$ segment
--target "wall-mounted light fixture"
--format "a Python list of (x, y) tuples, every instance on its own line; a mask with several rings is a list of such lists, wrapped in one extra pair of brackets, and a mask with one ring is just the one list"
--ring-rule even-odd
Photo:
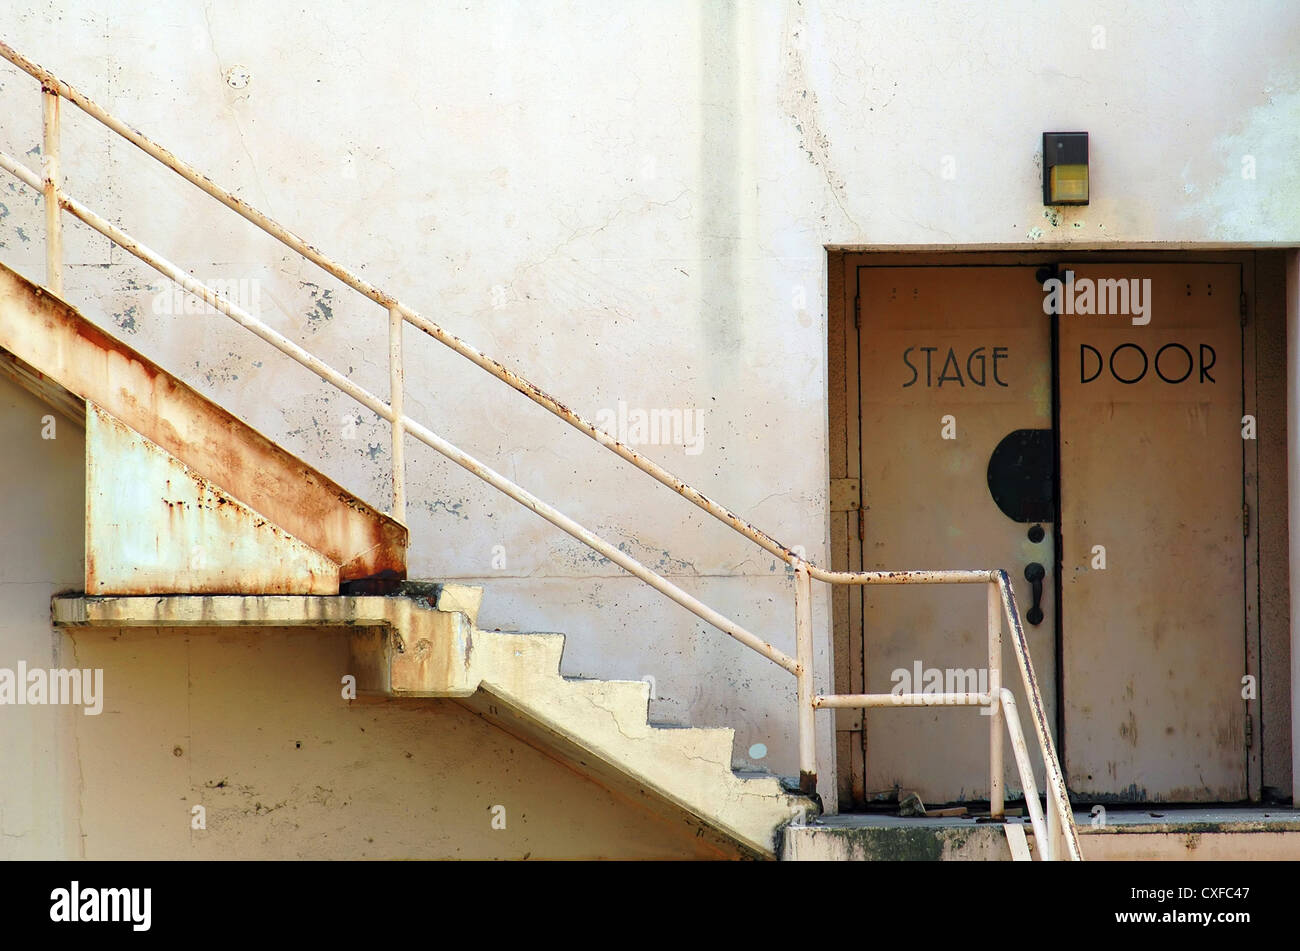
[(1043, 132), (1043, 201), (1045, 205), (1087, 205), (1089, 201), (1088, 132)]

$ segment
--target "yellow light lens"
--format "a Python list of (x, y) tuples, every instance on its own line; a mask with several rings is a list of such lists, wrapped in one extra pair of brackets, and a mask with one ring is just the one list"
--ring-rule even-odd
[(1050, 171), (1050, 185), (1053, 202), (1088, 202), (1088, 165), (1082, 164), (1053, 166)]

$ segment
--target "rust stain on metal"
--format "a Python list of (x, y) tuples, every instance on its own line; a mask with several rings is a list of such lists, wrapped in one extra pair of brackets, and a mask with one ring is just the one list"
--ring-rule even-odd
[(86, 515), (87, 591), (95, 594), (224, 593), (330, 594), (338, 590), (338, 566), (266, 518), (224, 494), (220, 488), (91, 402), (87, 414)]
[[(76, 396), (92, 400), (254, 510), (263, 512), (290, 533), (341, 565), (341, 580), (396, 577), (400, 581), (406, 577), (407, 528), (351, 495), (346, 490), (89, 321), (64, 302), (47, 294), (0, 264), (0, 299), (9, 304), (0, 315), (0, 345)], [(34, 318), (40, 329), (30, 326), (27, 317)]]
[(399, 587), (404, 579), (393, 571), (382, 571), (371, 576), (359, 578), (352, 578), (340, 583), (340, 594), (347, 595), (382, 595), (391, 593)]

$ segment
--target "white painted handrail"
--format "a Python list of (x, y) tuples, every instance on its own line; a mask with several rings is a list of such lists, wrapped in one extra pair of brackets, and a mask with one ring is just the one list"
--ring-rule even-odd
[[(1083, 859), (1062, 770), (1054, 748), (1012, 586), (1004, 570), (985, 572), (941, 572), (942, 579), (933, 578), (930, 572), (889, 572), (857, 573), (854, 584), (986, 583), (988, 592), (988, 690), (984, 693), (943, 692), (912, 694), (850, 694), (814, 696), (812, 709), (855, 708), (868, 709), (901, 706), (978, 706), (988, 708), (990, 719), (990, 813), (995, 819), (1004, 817), (1002, 734), (1003, 721), (1009, 734), (1025, 800), (1042, 860), (1060, 859), (1077, 860)], [(1014, 696), (1001, 682), (1002, 626), (1004, 616), (1012, 633), (1012, 645), (1030, 703), (1032, 724), (1043, 758), (1046, 776), (1046, 822), (1042, 810)]]
[[(1001, 721), (1006, 720), (1032, 819), (1039, 807), (1012, 696), (1000, 684), (1001, 612), (1005, 614), (1014, 636), (1013, 646), (1031, 708), (1032, 722), (1048, 774), (1047, 823), (1035, 822), (1035, 834), (1045, 842), (1043, 857), (1081, 858), (1066, 790), (1007, 574), (1001, 570), (836, 572), (819, 567), (585, 419), (545, 391), (388, 294), (365, 281), (125, 123), (74, 88), (0, 41), (0, 56), (41, 82), (43, 107), (42, 170), (40, 175), (0, 150), (0, 166), (45, 197), (47, 289), (62, 296), (62, 209), (88, 225), (390, 423), (392, 434), (392, 516), (404, 522), (406, 501), (404, 437), (408, 433), (714, 626), (797, 677), (800, 785), (809, 795), (816, 790), (815, 711), (838, 706), (881, 706), (876, 695), (813, 695), (812, 578), (830, 584), (988, 584), (990, 689), (986, 694), (946, 694), (941, 702), (991, 706), (990, 795), (993, 816), (1003, 813)], [(679, 494), (794, 569), (797, 655), (793, 658), (699, 600), (545, 502), (404, 414), (402, 329), (408, 323), (428, 334)], [(390, 396), (384, 401), (170, 262), (62, 190), (60, 160), (60, 103), (65, 99), (291, 249), (385, 309), (389, 318)], [(1055, 828), (1064, 846), (1054, 848)]]

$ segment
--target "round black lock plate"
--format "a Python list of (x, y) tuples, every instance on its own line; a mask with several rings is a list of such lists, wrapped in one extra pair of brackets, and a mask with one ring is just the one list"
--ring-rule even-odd
[(988, 486), (994, 502), (1007, 517), (1020, 523), (1051, 522), (1054, 517), (1053, 481), (1054, 475), (1052, 430), (1048, 429), (1022, 429), (1011, 432), (1000, 441), (990, 457), (987, 473)]

